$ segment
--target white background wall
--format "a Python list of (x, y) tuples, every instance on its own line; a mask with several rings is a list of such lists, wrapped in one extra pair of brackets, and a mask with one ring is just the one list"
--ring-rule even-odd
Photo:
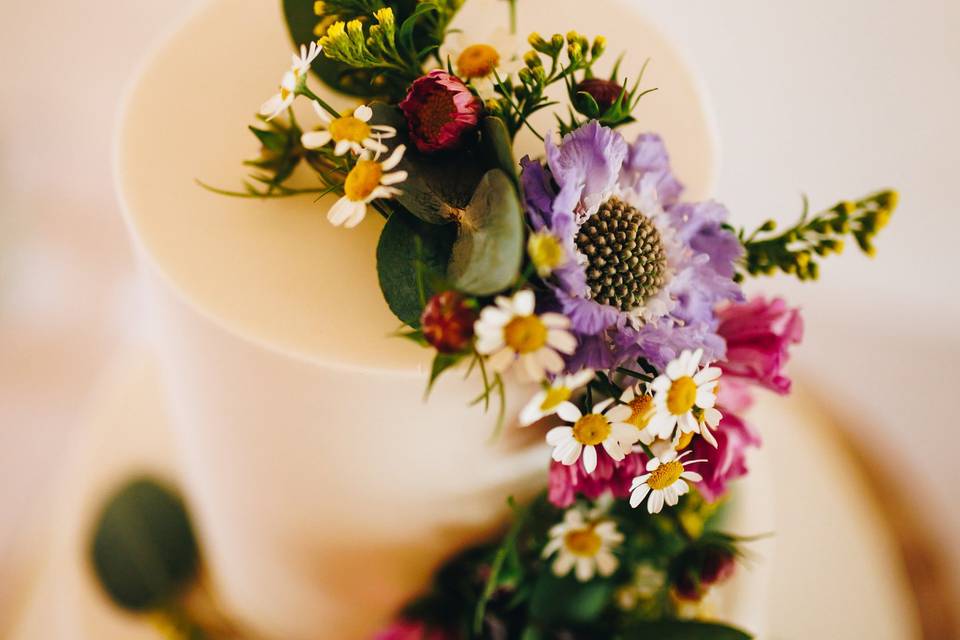
[[(771, 215), (787, 221), (799, 211), (801, 190), (819, 207), (886, 185), (901, 189), (901, 209), (878, 244), (880, 256), (872, 261), (853, 253), (825, 264), (817, 287), (779, 279), (761, 283), (764, 290), (782, 292), (805, 309), (809, 333), (794, 370), (849, 422), (854, 441), (881, 452), (909, 493), (940, 521), (939, 535), (944, 542), (960, 535), (957, 408), (960, 302), (958, 245), (960, 213), (955, 203), (960, 135), (960, 3), (955, 0), (809, 0), (805, 2), (762, 2), (758, 0), (625, 0), (643, 7), (688, 53), (711, 95), (722, 140), (722, 167), (717, 194), (743, 223), (754, 224)], [(196, 0), (95, 0), (87, 3), (49, 0), (35, 3), (7, 3), (0, 26), (0, 422), (0, 586), (39, 545), (38, 538), (23, 535), (43, 512), (54, 479), (79, 431), (83, 406), (100, 369), (137, 334), (130, 261), (111, 185), (110, 152), (119, 96), (145, 50)], [(11, 602), (12, 587), (0, 587), (0, 603)], [(944, 544), (953, 555), (955, 572), (960, 574), (960, 551)], [(630, 54), (643, 57), (643, 42)]]

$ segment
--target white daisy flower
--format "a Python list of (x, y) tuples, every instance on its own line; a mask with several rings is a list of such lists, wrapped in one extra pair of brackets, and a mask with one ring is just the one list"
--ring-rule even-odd
[(376, 199), (394, 197), (402, 192), (393, 186), (407, 179), (407, 171), (392, 171), (402, 159), (405, 149), (405, 145), (399, 145), (387, 159), (382, 162), (378, 161), (379, 153), (371, 159), (369, 151), (364, 150), (347, 176), (343, 186), (345, 194), (333, 205), (328, 213), (328, 219), (333, 225), (351, 228), (360, 223), (365, 216), (368, 204)]
[(475, 88), (480, 98), (484, 100), (494, 99), (498, 97), (495, 91), (496, 81), (495, 71), (502, 81), (510, 74), (519, 70), (523, 63), (518, 51), (518, 39), (506, 29), (499, 28), (490, 33), (478, 34), (456, 32), (449, 35), (440, 51), (439, 56), (445, 68), (448, 62), (458, 77)]
[(716, 401), (716, 389), (721, 370), (716, 367), (699, 368), (704, 350), (699, 349), (693, 353), (685, 349), (679, 357), (670, 362), (663, 373), (654, 380), (650, 388), (655, 392), (654, 403), (656, 413), (650, 421), (648, 428), (655, 437), (668, 438), (672, 436), (675, 427), (679, 426), (680, 433), (700, 433), (700, 424), (694, 413), (694, 409), (712, 409)]
[(634, 426), (638, 432), (638, 440), (646, 445), (650, 445), (655, 439), (653, 435), (647, 427), (655, 411), (652, 395), (647, 394), (642, 383), (638, 383), (624, 390), (620, 397), (620, 402), (630, 409), (630, 415), (623, 421)]
[[(709, 407), (698, 412), (699, 432), (705, 440), (715, 448), (719, 446), (713, 432), (719, 425), (722, 419), (722, 413), (714, 407)], [(680, 450), (682, 447), (678, 447)]]
[(707, 461), (699, 460), (682, 461), (690, 452), (677, 455), (676, 451), (670, 450), (660, 457), (654, 457), (646, 465), (647, 473), (634, 479), (631, 486), (630, 506), (635, 508), (649, 495), (647, 509), (650, 514), (660, 513), (665, 502), (669, 506), (675, 506), (682, 495), (688, 493), (689, 487), (686, 481), (701, 482), (703, 477), (698, 473), (686, 470), (684, 465)]
[(565, 365), (560, 353), (571, 355), (576, 350), (577, 340), (569, 330), (570, 320), (562, 314), (554, 313), (535, 314), (535, 296), (531, 290), (521, 290), (512, 297), (498, 296), (494, 304), (484, 308), (475, 324), (478, 352), (489, 357), (489, 363), (494, 372), (501, 373), (518, 361), (523, 375), (531, 381), (538, 382), (544, 379), (546, 373), (556, 374), (562, 371)]
[(282, 77), (278, 93), (273, 96), (261, 105), (260, 114), (270, 120), (287, 110), (293, 102), (300, 87), (300, 83), (304, 82), (312, 63), (319, 55), (323, 49), (313, 40), (309, 46), (301, 45), (298, 53), (292, 54), (292, 62), (291, 67)]
[(317, 102), (313, 101), (314, 108), (322, 122), (321, 129), (304, 133), (301, 140), (304, 147), (308, 149), (318, 149), (333, 141), (335, 145), (334, 150), (335, 155), (343, 155), (349, 151), (359, 155), (364, 149), (379, 153), (385, 153), (389, 150), (380, 140), (394, 137), (397, 131), (394, 127), (386, 125), (368, 124), (374, 112), (368, 105), (362, 105), (356, 108), (351, 115), (336, 117), (329, 113)]
[(528, 426), (545, 417), (555, 414), (560, 406), (565, 403), (569, 404), (569, 400), (574, 391), (584, 386), (593, 379), (594, 373), (591, 369), (585, 369), (575, 374), (556, 377), (545, 389), (535, 394), (521, 412), (519, 418), (520, 426)]
[(577, 580), (584, 582), (591, 580), (597, 573), (605, 577), (612, 575), (616, 570), (619, 563), (612, 551), (623, 542), (624, 536), (617, 530), (616, 525), (612, 520), (603, 519), (591, 514), (587, 519), (576, 509), (570, 509), (565, 514), (562, 522), (552, 527), (549, 532), (549, 541), (542, 553), (543, 559), (557, 554), (552, 564), (552, 572), (559, 577), (565, 576), (574, 568)]
[(546, 435), (546, 442), (554, 447), (552, 459), (568, 466), (575, 464), (582, 456), (584, 470), (590, 475), (597, 467), (597, 453), (596, 448), (599, 444), (614, 460), (619, 461), (632, 451), (632, 446), (639, 438), (639, 431), (632, 425), (624, 422), (632, 413), (626, 405), (617, 405), (605, 412), (615, 400), (610, 398), (594, 406), (591, 412), (584, 414), (572, 403), (560, 404), (556, 414), (562, 419), (573, 424), (552, 428)]

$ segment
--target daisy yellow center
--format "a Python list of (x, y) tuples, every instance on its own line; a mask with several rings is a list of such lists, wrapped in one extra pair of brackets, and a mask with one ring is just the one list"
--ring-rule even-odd
[(547, 328), (538, 317), (531, 315), (529, 316), (519, 316), (511, 320), (504, 328), (504, 338), (506, 345), (519, 354), (533, 353), (543, 347), (547, 341)]
[(644, 429), (649, 421), (652, 405), (652, 398), (646, 395), (642, 395), (636, 397), (627, 404), (631, 410), (631, 416), (625, 421), (633, 425), (639, 430)]
[(602, 539), (591, 527), (586, 529), (580, 529), (567, 532), (564, 537), (564, 547), (571, 553), (577, 556), (584, 557), (593, 557), (598, 553), (602, 545)]
[(697, 390), (697, 386), (694, 380), (689, 376), (684, 376), (673, 381), (668, 393), (666, 403), (667, 407), (671, 414), (676, 415), (682, 415), (689, 411), (695, 405)]
[(285, 87), (281, 86), (280, 89), (280, 95), (282, 100), (286, 100), (291, 94), (292, 92), (288, 89)]
[(579, 418), (573, 427), (573, 434), (575, 439), (583, 445), (595, 446), (600, 444), (609, 437), (611, 430), (611, 425), (607, 418), (599, 414), (590, 413)]
[(475, 44), (467, 47), (462, 51), (457, 60), (457, 68), (459, 75), (467, 79), (480, 78), (489, 76), (500, 63), (500, 53), (493, 47), (486, 44)]
[(555, 387), (548, 390), (544, 399), (540, 406), (541, 411), (545, 411), (550, 410), (569, 399), (572, 393), (570, 389), (566, 387), (561, 386), (559, 387)]
[(528, 244), (528, 250), (531, 260), (538, 271), (543, 274), (548, 274), (561, 265), (565, 259), (564, 251), (558, 240), (553, 236), (548, 233), (537, 233), (531, 235)]
[(349, 173), (344, 184), (345, 196), (352, 201), (362, 201), (369, 197), (374, 190), (379, 186), (383, 174), (383, 170), (380, 164), (374, 161), (361, 159)]
[(678, 460), (673, 460), (662, 464), (653, 471), (647, 481), (647, 485), (652, 489), (657, 490), (661, 490), (671, 486), (679, 479), (684, 469), (683, 464)]
[(694, 436), (694, 432), (685, 432), (681, 433), (679, 439), (675, 448), (679, 451), (685, 449), (691, 442)]
[(336, 143), (344, 140), (359, 143), (370, 137), (371, 129), (365, 122), (353, 116), (345, 116), (334, 119), (328, 126), (328, 130), (332, 138)]

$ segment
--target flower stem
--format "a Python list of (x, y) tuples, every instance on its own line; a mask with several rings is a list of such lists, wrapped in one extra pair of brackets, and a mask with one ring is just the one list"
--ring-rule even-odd
[(304, 84), (300, 89), (300, 93), (310, 99), (315, 101), (331, 115), (335, 118), (339, 118), (340, 116), (339, 112), (331, 106), (324, 100), (318, 96), (313, 92)]

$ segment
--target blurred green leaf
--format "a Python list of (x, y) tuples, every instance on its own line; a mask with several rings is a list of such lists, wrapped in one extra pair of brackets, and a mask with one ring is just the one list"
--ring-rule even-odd
[(670, 620), (638, 622), (629, 626), (620, 636), (624, 640), (647, 640), (653, 638), (657, 640), (749, 640), (752, 636), (741, 630), (726, 625), (696, 621)]
[(508, 175), (499, 169), (492, 169), (485, 174), (460, 218), (460, 233), (454, 245), (447, 273), (453, 285), (459, 290), (478, 296), (491, 295), (509, 287), (516, 279), (522, 263), (524, 237), (522, 207), (516, 190)]
[(585, 583), (578, 582), (572, 574), (559, 579), (547, 570), (538, 579), (533, 594), (531, 604), (531, 617), (549, 626), (570, 624), (575, 625), (586, 625), (596, 621), (608, 606), (615, 587), (610, 580), (598, 578)]
[(199, 569), (199, 551), (189, 517), (180, 498), (155, 480), (144, 478), (130, 482), (107, 501), (95, 526), (90, 551), (93, 568), (102, 586), (117, 605), (130, 610), (145, 611), (162, 607), (182, 592), (195, 578)]

